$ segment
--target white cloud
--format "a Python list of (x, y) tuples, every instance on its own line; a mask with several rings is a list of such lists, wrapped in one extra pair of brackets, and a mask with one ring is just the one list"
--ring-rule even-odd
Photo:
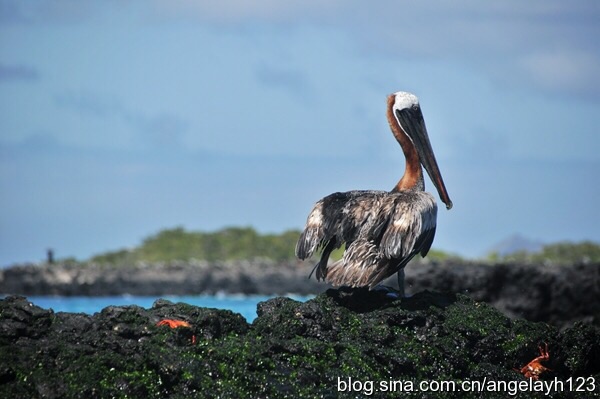
[(130, 14), (151, 24), (173, 24), (178, 26), (185, 22), (229, 30), (275, 27), (285, 29), (308, 25), (337, 30), (350, 37), (353, 43), (367, 56), (376, 55), (393, 59), (416, 59), (437, 62), (459, 61), (467, 67), (480, 69), (501, 86), (511, 84), (555, 94), (600, 99), (600, 85), (598, 80), (600, 65), (600, 43), (596, 40), (600, 35), (600, 6), (597, 1), (585, 0), (567, 2), (556, 0), (525, 2), (518, 0), (491, 3), (474, 0), (439, 1), (423, 0), (365, 2), (357, 0), (297, 0), (289, 1), (265, 0), (249, 1), (241, 0), (204, 1), (186, 0), (155, 0), (151, 3), (145, 1), (107, 2), (90, 5), (75, 1), (28, 3), (7, 2), (2, 4), (7, 16), (4, 21), (17, 21), (67, 23), (122, 19), (123, 15)]
[(254, 20), (269, 23), (278, 23), (285, 22), (296, 23), (304, 17), (314, 17), (318, 15), (330, 14), (344, 6), (345, 2), (338, 0), (293, 0), (289, 1), (269, 0), (252, 1), (238, 0), (204, 1), (186, 0), (155, 0), (153, 6), (160, 17), (187, 19), (194, 19), (212, 23), (238, 24)]
[(377, 3), (356, 1), (297, 1), (283, 2), (272, 0), (247, 2), (243, 0), (227, 0), (218, 2), (179, 0), (177, 1), (155, 1), (155, 11), (161, 18), (194, 20), (221, 27), (236, 28), (242, 25), (274, 25), (284, 29), (305, 24), (333, 27), (346, 33), (366, 56), (376, 55), (404, 60), (408, 58), (437, 62), (459, 61), (467, 67), (480, 69), (500, 85), (513, 84), (549, 93), (589, 97), (600, 99), (598, 77), (600, 46), (595, 38), (600, 37), (600, 6), (594, 1), (565, 2), (557, 0), (538, 2), (524, 2), (516, 0), (492, 3), (472, 0), (446, 1), (382, 1)]
[(546, 52), (532, 53), (521, 58), (518, 63), (522, 68), (529, 80), (537, 86), (550, 92), (555, 92), (576, 93), (584, 95), (597, 96), (600, 92), (600, 58), (598, 55), (580, 51), (562, 51), (560, 52)]

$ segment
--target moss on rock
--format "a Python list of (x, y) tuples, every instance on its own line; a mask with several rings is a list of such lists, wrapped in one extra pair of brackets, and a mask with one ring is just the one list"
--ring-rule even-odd
[[(540, 376), (542, 380), (566, 380), (570, 377), (594, 377), (600, 385), (600, 331), (595, 327), (579, 324), (563, 332), (544, 324), (509, 319), (493, 308), (462, 295), (437, 293), (425, 291), (401, 300), (388, 299), (384, 293), (357, 289), (330, 290), (304, 303), (285, 298), (275, 298), (258, 305), (258, 318), (250, 325), (238, 314), (229, 311), (203, 308), (160, 300), (149, 310), (135, 306), (109, 307), (94, 315), (56, 313), (33, 306), (23, 297), (8, 297), (0, 302), (0, 397), (57, 398), (130, 398), (253, 397), (288, 398), (388, 396), (384, 389), (406, 387), (412, 381), (415, 390), (421, 380), (442, 381), (486, 380), (523, 381), (525, 377), (516, 371), (538, 355), (538, 345), (548, 343), (551, 358), (544, 364), (552, 370)], [(410, 397), (506, 397), (506, 392), (486, 393), (419, 392)], [(187, 321), (191, 327), (172, 328), (155, 324), (165, 318)], [(357, 382), (373, 381), (372, 390), (364, 383), (361, 392), (337, 391)], [(588, 398), (598, 392), (579, 392), (566, 396)], [(520, 393), (515, 397), (531, 397), (531, 393)], [(554, 393), (552, 397), (565, 397), (564, 393)]]

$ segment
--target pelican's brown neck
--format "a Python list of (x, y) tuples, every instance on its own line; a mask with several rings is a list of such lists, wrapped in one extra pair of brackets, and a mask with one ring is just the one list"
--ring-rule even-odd
[(403, 130), (394, 114), (393, 106), (396, 97), (392, 94), (387, 98), (387, 117), (392, 133), (400, 145), (404, 153), (406, 160), (406, 164), (404, 174), (392, 191), (409, 190), (415, 190), (424, 191), (424, 186), (423, 173), (418, 154), (412, 141)]

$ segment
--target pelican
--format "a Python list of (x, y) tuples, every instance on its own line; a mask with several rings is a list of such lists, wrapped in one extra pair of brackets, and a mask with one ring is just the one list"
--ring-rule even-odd
[[(406, 161), (404, 174), (391, 191), (357, 190), (330, 194), (317, 202), (309, 214), (305, 227), (298, 240), (295, 251), (298, 258), (302, 260), (309, 258), (316, 250), (322, 249), (322, 254), (313, 271), (319, 281), (323, 280), (335, 286), (366, 287), (373, 289), (383, 280), (397, 272), (400, 296), (404, 296), (404, 267), (418, 252), (424, 258), (432, 245), (436, 228), (437, 207), (435, 197), (424, 191), (423, 165), (447, 209), (451, 209), (452, 205), (434, 155), (428, 136), (418, 98), (413, 94), (406, 92), (397, 92), (387, 96), (387, 117), (392, 133), (402, 148)], [(345, 248), (342, 259), (331, 263), (327, 262), (333, 249), (340, 248), (344, 243)]]

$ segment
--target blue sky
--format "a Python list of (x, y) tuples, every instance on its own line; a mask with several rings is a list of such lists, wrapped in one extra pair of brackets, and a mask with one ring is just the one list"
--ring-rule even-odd
[(400, 90), (414, 92), (420, 99), (432, 143), (454, 207), (450, 212), (440, 207), (435, 247), (467, 256), (481, 256), (498, 241), (516, 233), (544, 242), (589, 240), (600, 241), (599, 183), (600, 161), (600, 3), (596, 1), (509, 1), (493, 3), (476, 1), (261, 1), (225, 0), (217, 2), (189, 1), (0, 1), (0, 265), (44, 259), (46, 247), (53, 247), (58, 257), (75, 256), (82, 259), (104, 251), (134, 246), (158, 230), (177, 226), (207, 231), (233, 225), (250, 225), (265, 233), (301, 228), (314, 201), (332, 192), (356, 189), (391, 189), (403, 172), (404, 158), (384, 119), (386, 94)]

